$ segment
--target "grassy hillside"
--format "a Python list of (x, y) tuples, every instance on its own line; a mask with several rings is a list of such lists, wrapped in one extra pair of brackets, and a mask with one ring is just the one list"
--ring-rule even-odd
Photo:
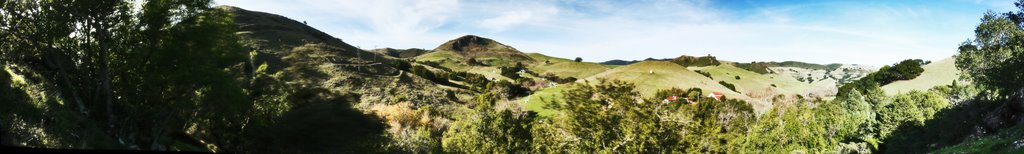
[(603, 65), (589, 62), (576, 62), (572, 60), (561, 58), (547, 56), (539, 53), (531, 53), (527, 54), (537, 62), (527, 68), (539, 74), (550, 73), (560, 77), (565, 77), (584, 78), (608, 70), (609, 68)]
[[(685, 89), (695, 87), (701, 88), (705, 93), (716, 92), (720, 92), (730, 98), (746, 100), (750, 100), (751, 98), (743, 94), (731, 90), (711, 79), (672, 62), (658, 61), (645, 61), (629, 65), (619, 67), (594, 75), (585, 79), (587, 82), (594, 83), (599, 79), (608, 79), (619, 80), (635, 84), (639, 93), (644, 96), (651, 97), (659, 90), (665, 89), (676, 88)], [(768, 105), (755, 103), (753, 107), (763, 109)]]
[(435, 62), (449, 61), (460, 62), (465, 60), (463, 57), (451, 51), (433, 51), (435, 52), (430, 52), (414, 57), (418, 61), (437, 61)]
[[(695, 67), (689, 67), (693, 70), (699, 70), (710, 73), (714, 81), (724, 81), (736, 85), (736, 90), (744, 94), (753, 98), (769, 98), (778, 94), (784, 94), (789, 95), (798, 94), (805, 95), (812, 85), (804, 82), (801, 82), (787, 76), (775, 74), (765, 74), (763, 75), (730, 65), (721, 65), (717, 66)], [(736, 78), (738, 75), (739, 79)]]
[[(790, 77), (799, 81), (813, 84), (816, 90), (811, 90), (825, 94), (829, 93), (834, 94), (835, 92), (834, 88), (840, 85), (854, 81), (878, 70), (879, 69), (869, 66), (850, 64), (838, 64), (822, 65), (828, 68), (825, 69), (819, 69), (813, 65), (801, 66), (801, 63), (789, 62), (788, 65), (780, 65), (777, 67), (768, 67), (772, 74), (776, 74)], [(783, 62), (782, 64), (787, 64), (787, 62)]]
[(911, 80), (897, 81), (886, 85), (881, 88), (888, 94), (894, 94), (907, 92), (913, 90), (926, 90), (936, 86), (948, 85), (955, 81), (959, 76), (960, 71), (955, 66), (955, 60), (951, 57), (936, 61), (922, 67), (925, 71), (919, 76)]
[(537, 112), (539, 116), (549, 117), (559, 112), (557, 110), (547, 109), (545, 107), (546, 105), (556, 101), (562, 101), (563, 99), (562, 92), (566, 89), (567, 85), (561, 85), (557, 86), (551, 87), (541, 90), (535, 92), (529, 96), (522, 98), (515, 102), (523, 103), (522, 106), (524, 106), (527, 110)]

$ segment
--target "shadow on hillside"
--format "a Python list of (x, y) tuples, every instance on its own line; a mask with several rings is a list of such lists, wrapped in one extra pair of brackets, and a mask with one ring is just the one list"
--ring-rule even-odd
[(976, 98), (962, 102), (960, 105), (953, 106), (953, 107), (936, 113), (936, 118), (926, 121), (924, 126), (916, 126), (910, 123), (906, 123), (895, 130), (890, 137), (884, 140), (879, 150), (881, 153), (926, 153), (946, 147), (959, 144), (966, 139), (996, 132), (1001, 127), (991, 128), (985, 123), (990, 117), (997, 116), (1005, 116), (996, 112), (1002, 108), (1006, 108), (1005, 103), (994, 101), (988, 101)]
[(354, 109), (347, 103), (312, 103), (289, 111), (279, 118), (279, 123), (260, 129), (254, 133), (257, 139), (249, 142), (256, 142), (246, 149), (251, 152), (282, 153), (336, 153), (340, 152), (367, 153), (379, 152), (380, 146), (386, 140), (382, 136), (386, 126), (379, 120)]

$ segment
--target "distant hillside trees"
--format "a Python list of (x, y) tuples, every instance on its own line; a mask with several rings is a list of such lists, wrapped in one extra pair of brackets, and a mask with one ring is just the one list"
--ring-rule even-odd
[(635, 63), (640, 61), (632, 60), (634, 61), (629, 61), (614, 59), (616, 60), (611, 60), (603, 62), (599, 63), (601, 64), (610, 65), (627, 65)]
[(582, 62), (582, 58), (581, 57), (577, 57), (573, 60), (576, 62)]
[(709, 72), (704, 71), (700, 70), (695, 70), (695, 72), (711, 79), (714, 79)]
[(750, 63), (740, 63), (736, 64), (736, 67), (740, 68), (757, 73), (762, 74), (766, 74), (771, 73), (771, 70), (769, 69), (769, 65), (765, 63), (752, 62)]
[[(921, 66), (925, 63), (923, 60), (917, 59), (907, 59), (891, 66), (888, 65), (881, 68), (877, 71), (869, 74), (862, 78), (843, 85), (839, 87), (838, 95), (842, 95), (849, 94), (853, 90), (861, 90), (860, 93), (865, 93), (864, 89), (870, 89), (870, 87), (881, 86), (900, 80), (909, 80), (917, 77), (924, 71)], [(809, 78), (808, 80), (814, 80)]]
[(890, 66), (888, 65), (881, 68), (876, 72), (868, 75), (865, 77), (873, 80), (881, 85), (885, 85), (899, 80), (909, 80), (915, 78), (921, 74), (925, 70), (920, 66), (924, 65), (924, 61), (919, 59), (908, 59), (895, 64)]
[(559, 77), (555, 75), (552, 73), (546, 73), (540, 76), (540, 77), (556, 83), (562, 84), (574, 82), (578, 79), (574, 77)]
[(735, 85), (730, 83), (728, 83), (724, 81), (719, 81), (718, 83), (733, 91), (737, 91), (738, 92), (736, 89)]
[(383, 49), (376, 49), (380, 51), (380, 52), (389, 56), (400, 58), (410, 58), (414, 57), (430, 52), (430, 50), (426, 50), (417, 48), (403, 49), (399, 49), (385, 48)]
[(738, 63), (734, 65), (739, 68), (758, 73), (763, 74), (773, 73), (770, 67), (792, 67), (808, 69), (817, 70), (825, 70), (826, 72), (830, 72), (839, 69), (843, 64), (830, 64), (824, 65), (793, 61), (775, 62), (759, 62), (755, 61), (750, 63)]
[(671, 60), (671, 62), (687, 67), (691, 67), (712, 66), (716, 66), (722, 64), (713, 56), (708, 55), (708, 56), (697, 57), (682, 55), (684, 56), (681, 56)]

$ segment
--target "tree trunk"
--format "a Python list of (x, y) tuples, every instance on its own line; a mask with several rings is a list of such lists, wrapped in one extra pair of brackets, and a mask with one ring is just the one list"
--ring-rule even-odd
[(100, 29), (98, 27), (100, 41), (98, 41), (100, 48), (100, 52), (99, 56), (100, 62), (101, 84), (103, 94), (103, 98), (105, 102), (109, 128), (113, 131), (115, 122), (115, 117), (113, 113), (113, 92), (111, 86), (111, 82), (109, 66), (109, 46), (110, 42), (109, 35), (107, 28), (109, 27), (101, 23)]

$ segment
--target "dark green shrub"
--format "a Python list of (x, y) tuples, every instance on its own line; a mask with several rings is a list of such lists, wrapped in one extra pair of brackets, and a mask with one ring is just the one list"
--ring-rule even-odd
[(709, 72), (707, 72), (699, 70), (695, 70), (695, 72), (711, 79), (713, 79), (713, 78)]
[(719, 81), (719, 85), (720, 84), (731, 90), (736, 91), (735, 85), (734, 85), (730, 83), (728, 83), (724, 81)]

